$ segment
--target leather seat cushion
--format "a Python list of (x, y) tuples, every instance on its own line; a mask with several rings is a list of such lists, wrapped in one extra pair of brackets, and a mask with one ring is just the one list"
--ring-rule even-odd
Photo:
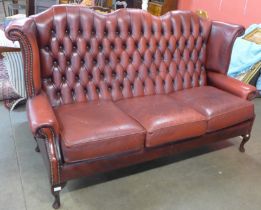
[(254, 107), (253, 103), (240, 98), (231, 94), (210, 86), (204, 86), (181, 91), (170, 94), (175, 100), (181, 101), (185, 104), (190, 106), (208, 118), (208, 132), (215, 131), (221, 129), (238, 124), (254, 117)]
[(110, 101), (94, 101), (87, 103), (77, 103), (69, 105), (64, 105), (55, 109), (55, 112), (61, 126), (61, 136), (62, 142), (61, 142), (64, 158), (66, 162), (73, 162), (111, 155), (115, 155), (140, 150), (144, 148), (145, 132), (144, 128), (135, 121), (125, 114)]
[(117, 106), (130, 116), (138, 121), (147, 131), (145, 146), (147, 147), (151, 147), (167, 143), (192, 137), (200, 136), (206, 132), (207, 124), (206, 118), (195, 110), (181, 104), (170, 97), (166, 95), (153, 95), (151, 96), (139, 97), (128, 99), (121, 100), (115, 103)]

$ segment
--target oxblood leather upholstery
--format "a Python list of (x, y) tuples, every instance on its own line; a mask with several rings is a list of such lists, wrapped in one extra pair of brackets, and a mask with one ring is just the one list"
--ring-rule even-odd
[(145, 133), (146, 133), (142, 126), (134, 120), (125, 114), (110, 101), (94, 101), (87, 103), (81, 103), (65, 105), (55, 108), (55, 112), (60, 123), (61, 127), (62, 146), (65, 162), (73, 162), (90, 159), (130, 152), (138, 151), (144, 148)]
[(60, 130), (58, 121), (57, 120), (53, 110), (45, 93), (44, 92), (32, 98), (29, 98), (27, 102), (27, 110), (31, 110), (27, 112), (27, 114), (29, 121), (30, 127), (34, 135), (36, 134), (38, 130), (44, 127), (49, 127), (54, 128), (55, 132), (59, 134)]
[(207, 119), (202, 115), (196, 111), (185, 105), (177, 100), (175, 101), (166, 95), (155, 95), (153, 96), (148, 96), (139, 98), (125, 99), (119, 101), (115, 104), (119, 107), (127, 114), (138, 121), (147, 131), (146, 142), (146, 146), (149, 147), (157, 146), (166, 143), (202, 135), (206, 133), (207, 125)]
[[(209, 137), (215, 137), (222, 133), (228, 136), (249, 134), (254, 120), (254, 111), (253, 104), (245, 99), (251, 99), (255, 88), (228, 78), (226, 75), (233, 43), (236, 37), (242, 33), (243, 27), (201, 19), (191, 11), (173, 11), (161, 17), (155, 17), (141, 10), (120, 10), (104, 16), (84, 7), (74, 6), (56, 6), (44, 12), (21, 21), (11, 23), (6, 30), (6, 36), (15, 41), (20, 41), (24, 58), (25, 81), (29, 98), (27, 106), (28, 117), (33, 134), (37, 134), (39, 130), (49, 141), (47, 145), (43, 144), (42, 149), (45, 153), (49, 164), (52, 186), (60, 186), (61, 180), (66, 181), (73, 177), (78, 177), (83, 173), (90, 174), (94, 171), (104, 171), (126, 165), (129, 160), (135, 163), (143, 161), (137, 159), (151, 160), (163, 153), (177, 146), (190, 141), (192, 149), (198, 142), (206, 142)], [(237, 124), (244, 131), (236, 131)], [(116, 159), (115, 165), (107, 165)]]
[(250, 102), (225, 92), (209, 86), (203, 86), (205, 87), (200, 87), (182, 91), (171, 94), (169, 95), (174, 98), (174, 99), (184, 103), (184, 104), (193, 108), (208, 118), (208, 132), (219, 130), (230, 126), (235, 125), (250, 119), (254, 118), (254, 108), (253, 103)]
[(225, 76), (225, 75), (213, 72), (208, 72), (208, 84), (228, 92), (232, 94), (247, 100), (251, 100), (255, 98), (257, 94), (257, 92), (256, 88), (251, 85), (245, 84), (233, 78)]
[(47, 94), (53, 107), (74, 102), (85, 102), (99, 99), (114, 100), (156, 94), (162, 94), (193, 87), (201, 86), (206, 84), (206, 72), (205, 68), (206, 56), (206, 45), (211, 27), (211, 22), (199, 19), (193, 12), (170, 12), (160, 19), (140, 10), (121, 10), (105, 16), (97, 14), (84, 7), (67, 7), (54, 7), (43, 15), (38, 15), (33, 18), (36, 26), (40, 58), (43, 89)]

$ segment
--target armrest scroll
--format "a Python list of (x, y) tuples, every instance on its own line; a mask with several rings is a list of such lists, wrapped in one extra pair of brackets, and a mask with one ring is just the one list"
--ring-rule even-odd
[(36, 36), (37, 32), (36, 26), (33, 17), (12, 21), (5, 30), (5, 34), (7, 38), (13, 41), (19, 41), (22, 53), (24, 66), (24, 70), (26, 90), (28, 97), (31, 97), (36, 95), (40, 92), (41, 88), (40, 72), (39, 51), (37, 40)]
[(59, 124), (57, 120), (53, 110), (50, 104), (46, 95), (42, 93), (38, 95), (28, 99), (27, 104), (27, 114), (31, 130), (35, 136), (38, 133), (39, 129), (45, 128), (49, 128), (48, 127), (53, 129), (56, 135), (59, 135)]
[(207, 73), (208, 79), (208, 83), (213, 86), (237, 96), (247, 100), (252, 100), (256, 97), (257, 93), (257, 91), (255, 87), (251, 85), (246, 84), (240, 81), (222, 74), (221, 73), (209, 72)]

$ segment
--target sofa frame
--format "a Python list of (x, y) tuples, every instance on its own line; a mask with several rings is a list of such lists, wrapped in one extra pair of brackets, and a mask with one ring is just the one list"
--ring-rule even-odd
[[(60, 137), (58, 129), (51, 119), (49, 122), (44, 122), (38, 123), (37, 118), (33, 119), (39, 124), (36, 125), (31, 122), (30, 126), (33, 132), (37, 145), (35, 150), (41, 153), (49, 174), (51, 186), (51, 192), (55, 199), (52, 207), (56, 209), (60, 207), (60, 192), (65, 185), (67, 181), (85, 176), (89, 176), (114, 170), (136, 164), (153, 160), (158, 158), (178, 154), (187, 151), (212, 143), (226, 140), (233, 137), (241, 136), (242, 140), (239, 147), (240, 152), (245, 152), (244, 146), (250, 138), (251, 131), (254, 120), (254, 116), (253, 118), (241, 123), (216, 131), (208, 133), (202, 136), (165, 144), (151, 148), (145, 148), (140, 151), (127, 153), (72, 163), (66, 163), (61, 150)], [(226, 76), (233, 43), (237, 37), (243, 34), (244, 28), (240, 26), (213, 21), (212, 24), (211, 35), (208, 44), (216, 49), (208, 49), (207, 69), (216, 69), (208, 73), (208, 83), (214, 86), (229, 92), (246, 100), (251, 100), (255, 97), (256, 89), (249, 85), (245, 85), (240, 82)], [(20, 42), (24, 60), (25, 77), (26, 87), (29, 98), (27, 106), (30, 106), (30, 101), (38, 94), (36, 89), (41, 87), (35, 87), (34, 81), (37, 79), (33, 73), (33, 69), (38, 67), (35, 63), (35, 59), (40, 59), (35, 53), (37, 43), (30, 36), (37, 30), (32, 26), (33, 22), (33, 18), (29, 18), (21, 21), (15, 22), (7, 27), (6, 34), (11, 40)], [(224, 36), (223, 31), (227, 31), (227, 36)], [(64, 7), (62, 6), (55, 6), (58, 8)], [(28, 113), (30, 119), (33, 117)]]

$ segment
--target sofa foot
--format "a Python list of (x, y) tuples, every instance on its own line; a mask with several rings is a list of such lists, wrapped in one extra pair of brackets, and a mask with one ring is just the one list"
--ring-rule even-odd
[(39, 146), (37, 140), (37, 139), (38, 138), (34, 137), (36, 144), (36, 146), (35, 151), (39, 153), (40, 151)]
[(60, 208), (60, 192), (62, 188), (61, 186), (55, 186), (57, 187), (52, 187), (52, 191), (51, 189), (53, 195), (55, 199), (52, 206), (55, 210), (56, 209)]
[(39, 153), (40, 151), (38, 144), (35, 149), (35, 152)]
[(53, 195), (55, 199), (52, 205), (53, 208), (55, 209), (59, 209), (61, 205), (60, 200), (60, 191), (65, 187), (66, 183), (66, 182), (64, 183), (59, 184), (61, 185), (52, 186), (51, 189), (52, 195)]
[(240, 145), (239, 150), (240, 152), (244, 153), (245, 151), (244, 145), (248, 142), (250, 138), (250, 134), (245, 134), (247, 135), (242, 136), (243, 139)]

